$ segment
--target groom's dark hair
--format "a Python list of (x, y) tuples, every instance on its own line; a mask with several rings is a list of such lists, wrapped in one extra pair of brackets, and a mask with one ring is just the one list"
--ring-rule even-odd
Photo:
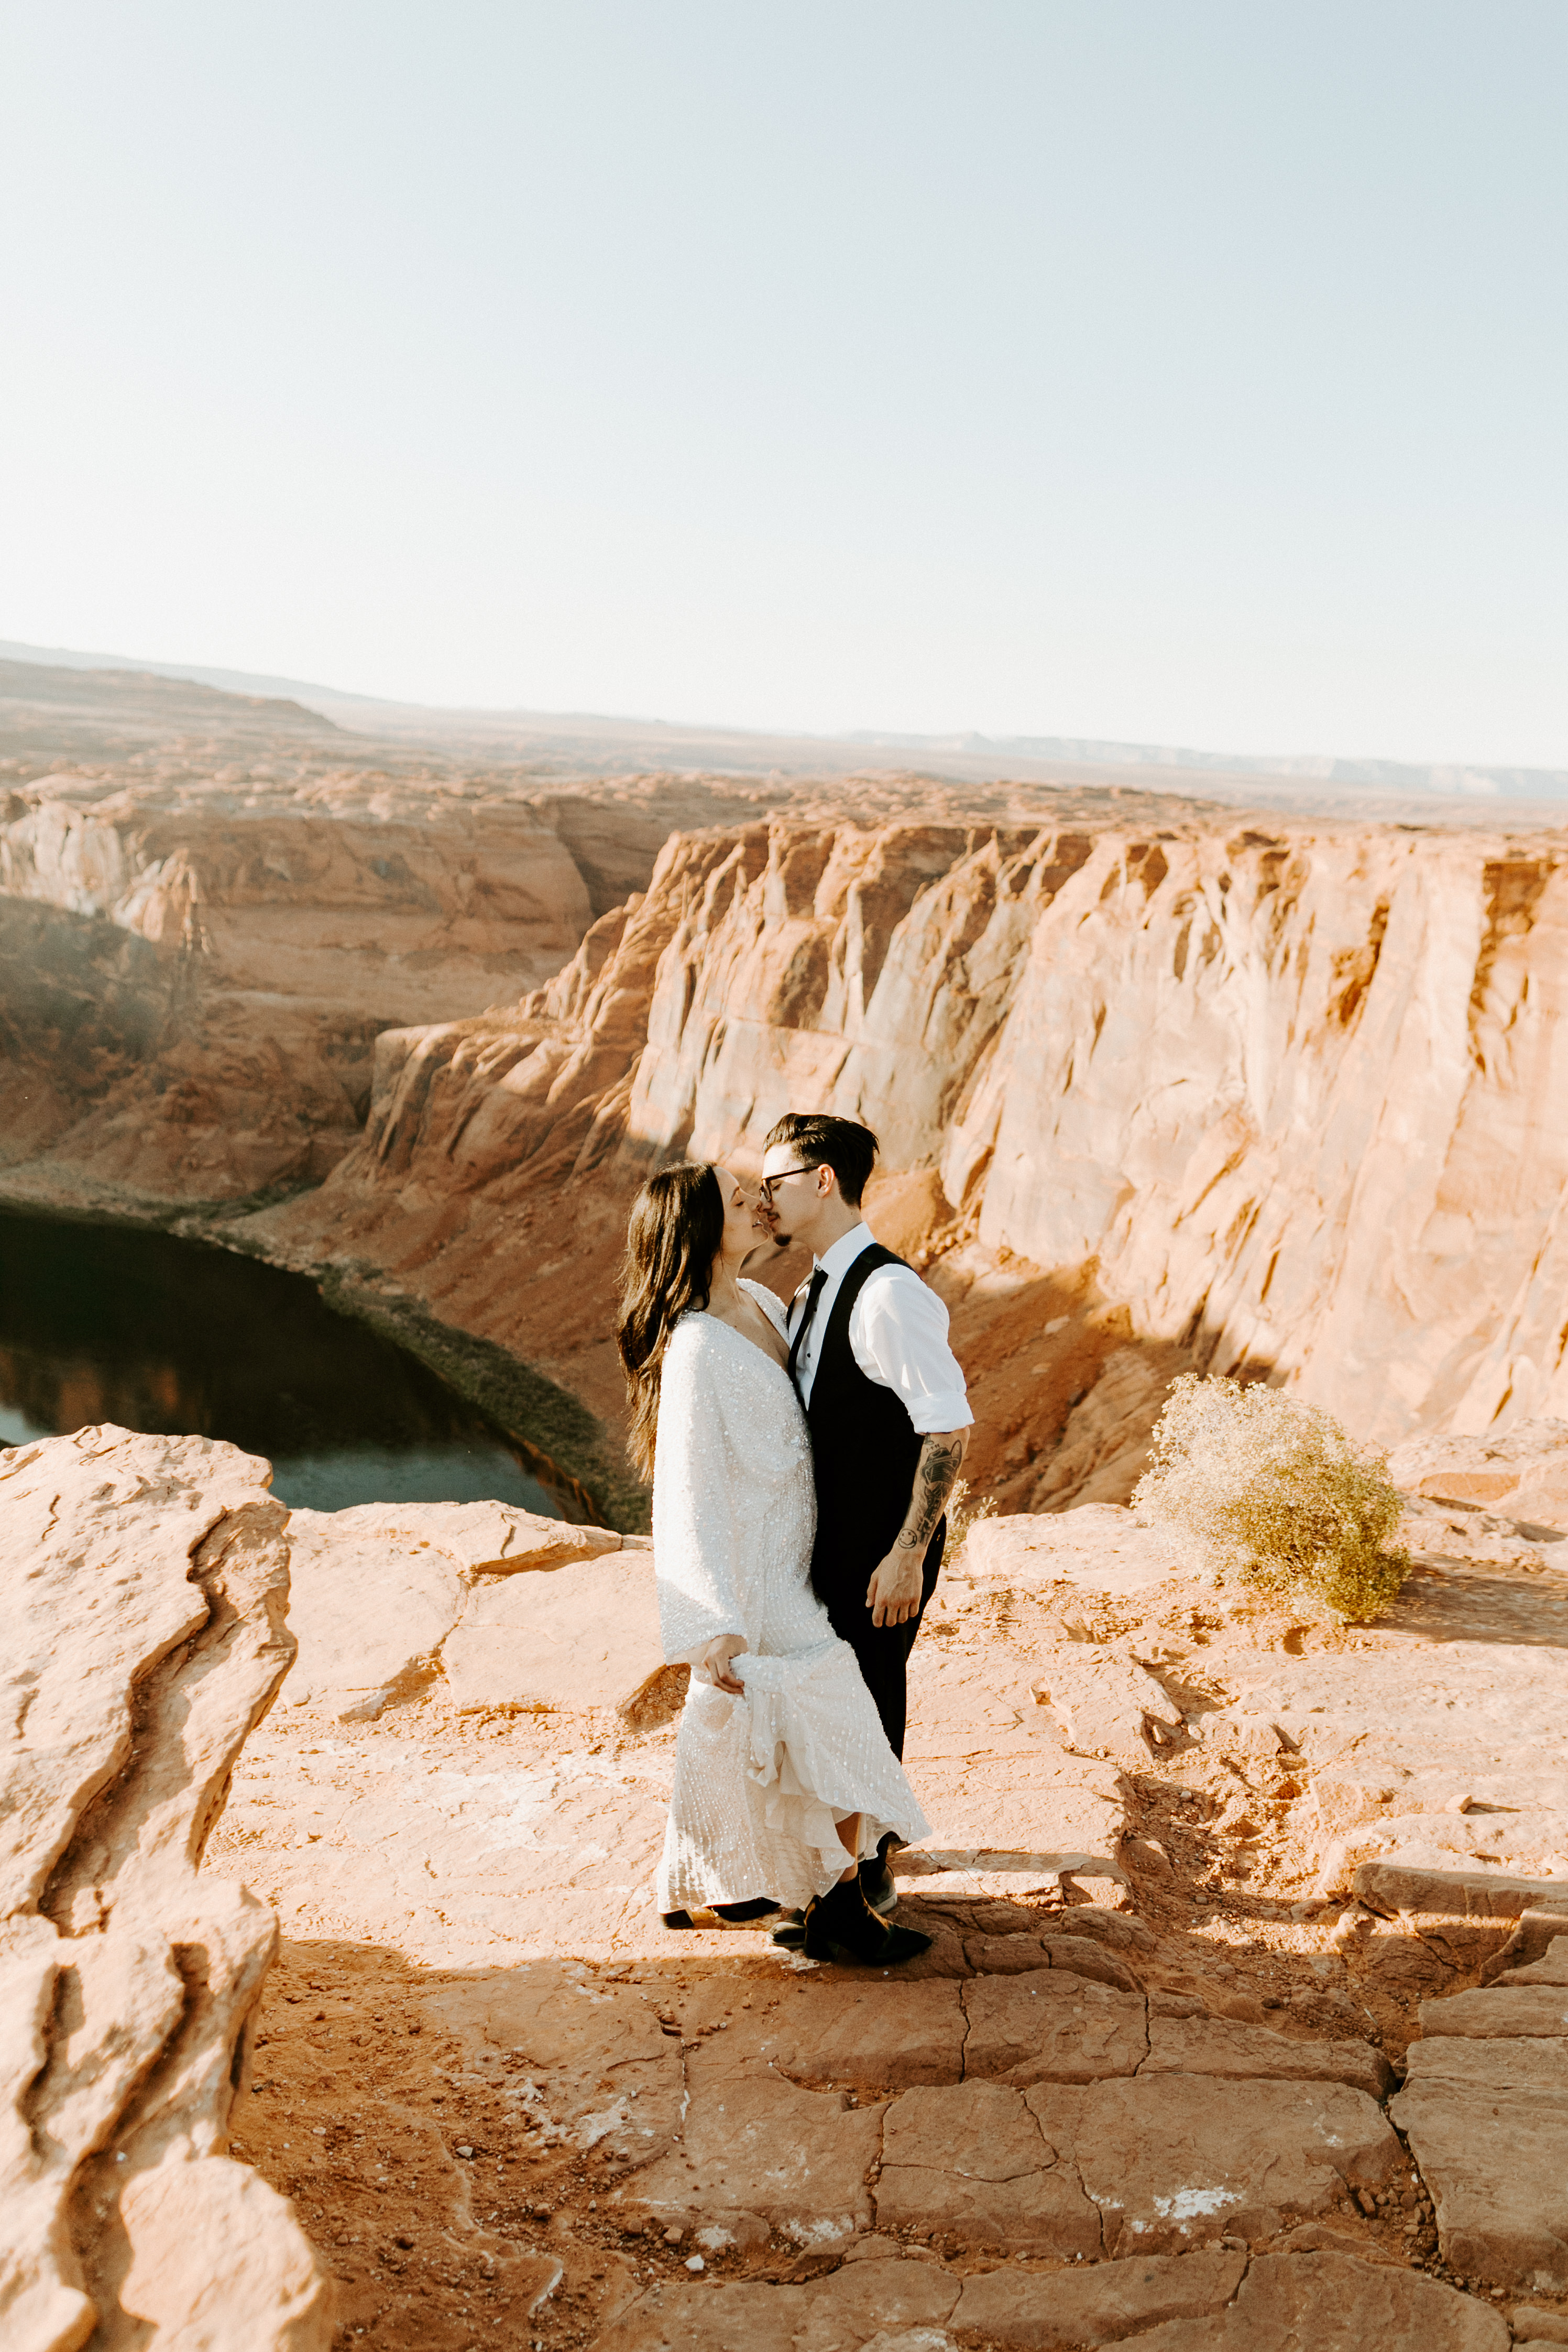
[(834, 1171), (842, 1198), (850, 1206), (859, 1206), (880, 1149), (877, 1137), (865, 1126), (836, 1116), (789, 1112), (781, 1117), (768, 1134), (765, 1149), (787, 1146), (796, 1152), (804, 1164), (813, 1167), (827, 1165)]

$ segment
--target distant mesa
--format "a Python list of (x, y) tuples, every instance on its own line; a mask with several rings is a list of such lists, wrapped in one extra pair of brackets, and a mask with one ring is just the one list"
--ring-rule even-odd
[(794, 779), (917, 766), (928, 776), (956, 782), (994, 779), (1000, 772), (1021, 782), (1110, 784), (1124, 777), (1134, 789), (1148, 789), (1157, 771), (1159, 790), (1234, 803), (1239, 799), (1301, 814), (1401, 814), (1390, 803), (1568, 800), (1568, 770), (1458, 762), (1427, 764), (1324, 754), (1245, 755), (1087, 738), (858, 730), (836, 736), (775, 733), (640, 717), (510, 709), (447, 709), (354, 693), (308, 681), (222, 668), (0, 641), (0, 724), (18, 687), (5, 675), (9, 666), (178, 681), (245, 701), (281, 727), (298, 726), (309, 713), (344, 731), (526, 758), (545, 756), (579, 772), (601, 772), (606, 766), (676, 767)]

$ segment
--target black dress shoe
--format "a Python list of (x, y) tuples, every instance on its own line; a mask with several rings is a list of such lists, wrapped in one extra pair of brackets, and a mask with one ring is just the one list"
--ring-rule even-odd
[[(861, 1890), (869, 1906), (880, 1916), (885, 1917), (895, 1909), (899, 1895), (884, 1857), (885, 1849), (874, 1856), (862, 1860), (858, 1865)], [(772, 1931), (771, 1941), (781, 1949), (801, 1950), (804, 1944), (804, 1913), (790, 1910)]]
[(886, 1923), (866, 1902), (857, 1876), (837, 1884), (806, 1908), (801, 1946), (807, 1957), (813, 1959), (886, 1968), (913, 1959), (929, 1949), (933, 1939), (929, 1935)]
[(880, 1915), (885, 1916), (894, 1910), (898, 1899), (896, 1888), (883, 1853), (880, 1852), (877, 1855), (862, 1861), (858, 1866), (861, 1889), (871, 1907)]

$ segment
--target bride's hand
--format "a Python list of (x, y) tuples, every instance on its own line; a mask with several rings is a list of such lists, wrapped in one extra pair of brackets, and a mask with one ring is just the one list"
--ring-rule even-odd
[(710, 1643), (701, 1654), (697, 1667), (698, 1675), (718, 1688), (733, 1695), (744, 1695), (744, 1685), (732, 1675), (732, 1660), (748, 1648), (747, 1637), (737, 1634), (726, 1634)]

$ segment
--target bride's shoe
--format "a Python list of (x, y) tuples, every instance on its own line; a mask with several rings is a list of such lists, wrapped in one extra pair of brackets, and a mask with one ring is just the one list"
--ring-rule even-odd
[(929, 1935), (884, 1922), (868, 1905), (857, 1875), (839, 1883), (808, 1906), (804, 1916), (801, 1948), (809, 1958), (886, 1967), (910, 1960), (929, 1948), (933, 1939)]
[[(736, 1903), (715, 1903), (702, 1907), (727, 1927), (740, 1927), (758, 1924), (777, 1915), (780, 1907), (773, 1897), (759, 1897)], [(669, 1930), (694, 1929), (699, 1924), (686, 1908), (661, 1914), (662, 1926)]]

